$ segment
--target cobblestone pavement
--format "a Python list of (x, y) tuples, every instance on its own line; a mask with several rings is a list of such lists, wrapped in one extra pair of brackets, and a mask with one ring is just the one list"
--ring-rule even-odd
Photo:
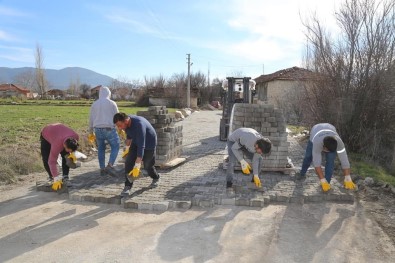
[[(116, 168), (120, 171), (118, 177), (100, 176), (97, 159), (82, 163), (82, 167), (71, 171), (70, 185), (62, 191), (68, 191), (69, 199), (77, 201), (84, 201), (121, 204), (126, 208), (145, 210), (164, 211), (170, 209), (187, 209), (192, 206), (209, 207), (216, 205), (231, 205), (261, 207), (274, 203), (291, 203), (322, 202), (331, 201), (354, 202), (354, 194), (344, 189), (336, 179), (332, 179), (331, 185), (332, 189), (327, 193), (323, 193), (316, 176), (311, 170), (304, 181), (295, 181), (292, 175), (288, 175), (277, 172), (264, 172), (260, 175), (263, 187), (258, 190), (251, 182), (251, 176), (246, 176), (239, 172), (235, 172), (234, 187), (232, 191), (225, 188), (226, 178), (225, 171), (222, 167), (226, 143), (219, 140), (219, 127), (221, 112), (217, 111), (202, 111), (194, 113), (183, 121), (183, 156), (187, 156), (187, 161), (173, 168), (159, 171), (161, 178), (159, 186), (155, 188), (149, 188), (151, 178), (142, 178), (135, 181), (130, 197), (121, 199), (120, 194), (123, 188), (124, 181), (123, 172), (123, 164), (117, 164)], [(288, 136), (290, 144), (289, 153), (293, 164), (300, 167), (304, 151), (297, 141)], [(37, 189), (43, 191), (50, 191), (49, 187), (44, 182), (37, 182)]]

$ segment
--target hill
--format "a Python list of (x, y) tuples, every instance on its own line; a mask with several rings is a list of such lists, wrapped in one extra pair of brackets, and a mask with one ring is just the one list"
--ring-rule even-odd
[[(45, 69), (45, 75), (50, 84), (50, 88), (63, 89), (67, 89), (71, 83), (87, 84), (93, 87), (99, 85), (110, 85), (113, 80), (113, 78), (93, 71), (88, 69), (77, 67), (69, 67), (62, 69), (58, 70), (50, 69)], [(0, 67), (0, 83), (16, 83), (16, 79), (23, 74), (29, 72), (34, 72), (35, 68), (29, 67), (18, 68), (14, 68)]]

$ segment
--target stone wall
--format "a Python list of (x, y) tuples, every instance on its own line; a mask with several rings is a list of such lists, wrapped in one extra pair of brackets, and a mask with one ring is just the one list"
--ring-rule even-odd
[(173, 116), (169, 114), (165, 106), (150, 106), (147, 111), (138, 111), (136, 115), (146, 118), (152, 125), (155, 128), (157, 135), (156, 161), (156, 165), (160, 166), (174, 159), (179, 157), (182, 153), (182, 137), (183, 139), (182, 131), (183, 129), (182, 122), (176, 122), (176, 120)]
[(266, 104), (235, 104), (233, 111), (232, 131), (238, 128), (244, 127), (253, 128), (265, 137), (269, 138), (272, 143), (272, 147), (271, 154), (264, 157), (264, 169), (273, 168), (287, 168), (288, 162), (288, 148), (290, 144), (287, 139), (286, 125), (282, 110), (276, 108), (272, 105)]

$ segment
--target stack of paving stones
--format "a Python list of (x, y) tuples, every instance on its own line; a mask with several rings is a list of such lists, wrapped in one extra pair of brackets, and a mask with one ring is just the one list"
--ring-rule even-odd
[(288, 148), (290, 144), (287, 140), (288, 133), (286, 131), (286, 123), (281, 109), (274, 108), (274, 105), (264, 104), (234, 104), (233, 114), (232, 131), (242, 127), (253, 128), (265, 137), (270, 139), (272, 146), (270, 155), (264, 157), (264, 166), (265, 170), (271, 170), (269, 169), (278, 170), (275, 168), (287, 168), (289, 163), (288, 158)]
[(181, 156), (182, 152), (182, 141), (183, 137), (182, 132), (183, 128), (182, 124), (176, 122), (176, 120), (173, 116), (169, 115), (168, 111), (165, 106), (150, 106), (147, 111), (138, 111), (137, 115), (145, 118), (152, 124), (156, 131), (158, 140), (157, 144), (156, 153), (156, 165), (161, 166)]

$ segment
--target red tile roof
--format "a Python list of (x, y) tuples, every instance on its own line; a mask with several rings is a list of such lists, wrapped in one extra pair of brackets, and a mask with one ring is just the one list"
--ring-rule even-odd
[(8, 84), (0, 84), (0, 91), (17, 91), (17, 92), (25, 94), (30, 93), (30, 90), (20, 86), (14, 84), (10, 84), (6, 83)]
[(297, 66), (285, 69), (269, 74), (265, 75), (258, 76), (260, 77), (255, 78), (256, 83), (269, 82), (269, 81), (278, 80), (310, 80), (315, 79), (317, 78), (317, 74), (309, 70), (303, 68), (295, 67)]

